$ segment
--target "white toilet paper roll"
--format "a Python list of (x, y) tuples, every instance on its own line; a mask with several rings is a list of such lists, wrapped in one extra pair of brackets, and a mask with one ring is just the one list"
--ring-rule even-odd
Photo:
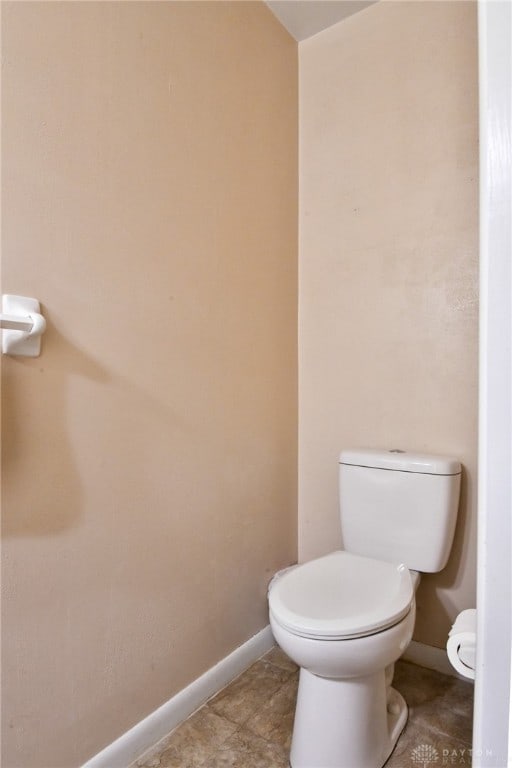
[(447, 644), (447, 651), (448, 657), (452, 665), (459, 674), (470, 679), (475, 679), (476, 635), (476, 609), (468, 609), (461, 612), (457, 617), (449, 633)]

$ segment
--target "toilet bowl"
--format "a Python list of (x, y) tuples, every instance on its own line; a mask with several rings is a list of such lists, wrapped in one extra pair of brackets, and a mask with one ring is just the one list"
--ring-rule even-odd
[(401, 655), (411, 640), (415, 617), (415, 588), (420, 575), (411, 573), (403, 566), (338, 551), (298, 567), (283, 576), (270, 591), (269, 598), (271, 628), (278, 644), (301, 668), (290, 760), (292, 768), (375, 768), (384, 765), (407, 721), (407, 708), (402, 696), (391, 687), (394, 663)]
[(461, 464), (452, 457), (408, 453), (402, 450), (353, 449), (341, 452), (339, 462), (340, 518), (344, 549), (290, 569), (269, 586), (270, 623), (277, 643), (301, 668), (290, 758), (291, 768), (382, 768), (407, 721), (407, 706), (401, 695), (391, 687), (395, 663), (412, 639), (415, 617), (415, 594), (420, 572), (440, 572), (446, 565), (453, 540), (459, 499)]

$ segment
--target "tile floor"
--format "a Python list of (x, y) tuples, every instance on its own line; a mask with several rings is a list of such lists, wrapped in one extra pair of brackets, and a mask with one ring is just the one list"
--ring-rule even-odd
[[(299, 669), (278, 648), (274, 648), (209, 701), (186, 721), (133, 764), (132, 768), (287, 768)], [(394, 687), (402, 693), (409, 705), (409, 721), (393, 753), (386, 764), (386, 768), (437, 768), (441, 766), (471, 766), (472, 684), (400, 660), (395, 667)]]

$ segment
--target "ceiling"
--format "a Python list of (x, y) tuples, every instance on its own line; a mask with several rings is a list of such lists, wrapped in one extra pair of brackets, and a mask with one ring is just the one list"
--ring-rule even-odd
[(267, 5), (292, 36), (298, 41), (307, 38), (376, 2), (375, 0), (266, 0)]

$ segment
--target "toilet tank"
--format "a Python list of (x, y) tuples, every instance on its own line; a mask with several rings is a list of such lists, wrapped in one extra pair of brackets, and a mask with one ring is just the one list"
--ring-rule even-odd
[(405, 563), (410, 569), (426, 573), (440, 571), (446, 565), (453, 541), (459, 500), (461, 467), (458, 461), (450, 457), (411, 453), (397, 450), (383, 451), (357, 449), (342, 451), (339, 461), (340, 507), (343, 548), (349, 552), (387, 561)]

